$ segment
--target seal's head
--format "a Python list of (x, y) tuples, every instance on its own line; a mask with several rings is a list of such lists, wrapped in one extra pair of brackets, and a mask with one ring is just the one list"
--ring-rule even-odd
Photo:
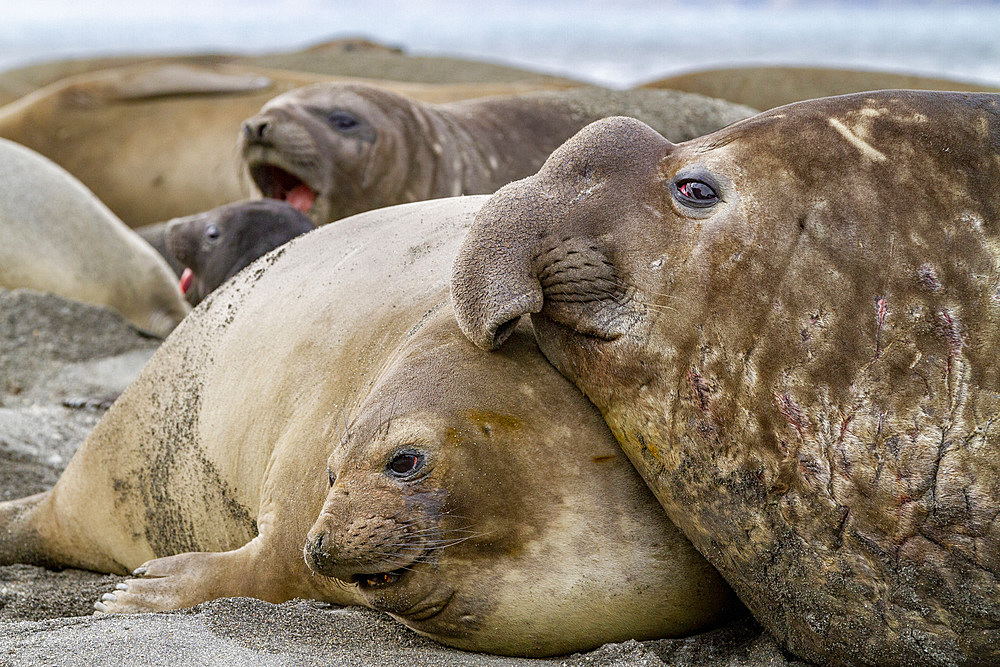
[(371, 606), (388, 612), (418, 632), (457, 647), (504, 654), (552, 655), (612, 641), (689, 633), (719, 619), (730, 602), (725, 584), (673, 527), (616, 444), (594, 408), (543, 359), (526, 329), (516, 333), (501, 355), (485, 355), (461, 336), (448, 307), (433, 316), (381, 373), (345, 424), (329, 464), (330, 493), (303, 549), (307, 563), (316, 573), (356, 584)]
[(819, 663), (997, 662), (1000, 658), (1000, 435), (992, 425), (1000, 415), (1000, 188), (1000, 98), (993, 95), (883, 91), (810, 101), (779, 108), (676, 146), (635, 120), (615, 118), (590, 125), (555, 152), (537, 175), (503, 188), (481, 210), (455, 263), (452, 286), (459, 323), (481, 348), (498, 346), (518, 316), (529, 311), (543, 353), (597, 404), (616, 436), (674, 521), (726, 577), (761, 622), (797, 654)]
[(269, 101), (258, 114), (244, 121), (239, 142), (244, 167), (263, 196), (286, 201), (307, 215), (318, 225), (371, 209), (426, 198), (423, 193), (407, 191), (421, 180), (420, 147), (416, 145), (430, 130), (420, 103), (382, 89), (358, 84), (323, 83), (292, 90)]
[(165, 244), (168, 252), (186, 267), (181, 277), (181, 289), (190, 303), (196, 305), (216, 288), (261, 256), (294, 238), (313, 229), (312, 221), (287, 203), (269, 199), (228, 204), (202, 213), (172, 220), (168, 223), (165, 234)]

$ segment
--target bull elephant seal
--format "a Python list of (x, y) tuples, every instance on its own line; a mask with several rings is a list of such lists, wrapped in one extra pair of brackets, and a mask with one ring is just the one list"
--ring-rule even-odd
[(212, 291), (261, 256), (296, 237), (314, 229), (312, 222), (303, 214), (289, 204), (271, 199), (232, 203), (206, 212), (172, 220), (166, 226), (164, 239), (167, 252), (185, 267), (181, 276), (181, 290), (192, 305), (197, 305)]
[(433, 105), (368, 85), (331, 83), (313, 85), (281, 94), (244, 122), (241, 137), (243, 166), (263, 196), (285, 200), (307, 213), (317, 226), (366, 210), (413, 201), (466, 194), (489, 194), (511, 181), (535, 173), (552, 151), (589, 122), (611, 115), (636, 116), (675, 141), (699, 136), (754, 113), (753, 109), (696, 95), (654, 90), (613, 91), (593, 88), (528, 93)]
[(448, 273), (462, 235), (485, 197), (425, 203), (367, 214), (294, 240), (225, 284), (172, 334), (83, 444), (51, 492), (0, 505), (0, 562), (29, 561), (115, 572), (140, 571), (101, 602), (101, 609), (116, 612), (175, 608), (222, 596), (252, 596), (272, 601), (304, 597), (383, 608), (417, 631), (459, 648), (527, 655), (561, 653), (590, 648), (608, 641), (692, 632), (720, 618), (728, 599), (728, 587), (668, 520), (591, 405), (545, 361), (527, 334), (503, 357), (486, 356), (462, 337), (448, 302)]
[(140, 329), (161, 336), (168, 334), (189, 310), (176, 286), (172, 272), (158, 253), (127, 227), (82, 184), (51, 161), (18, 144), (0, 139), (0, 287), (13, 288), (21, 287), (50, 292), (81, 301), (113, 308)]
[(889, 91), (808, 101), (780, 108), (689, 143), (673, 145), (640, 123), (619, 118), (590, 126), (555, 153), (538, 175), (505, 188), (483, 208), (456, 261), (453, 290), (461, 327), (483, 348), (499, 344), (511, 320), (530, 311), (542, 352), (598, 405), (621, 444), (679, 527), (724, 575), (758, 619), (794, 653), (821, 664), (997, 664), (1000, 660), (1000, 433), (992, 426), (1000, 416), (1000, 300), (1000, 117), (996, 95)]

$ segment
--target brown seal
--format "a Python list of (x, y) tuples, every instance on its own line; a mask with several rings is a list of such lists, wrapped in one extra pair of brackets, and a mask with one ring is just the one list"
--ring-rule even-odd
[(591, 125), (555, 153), (538, 175), (506, 187), (483, 208), (456, 262), (453, 289), (460, 324), (483, 348), (499, 344), (513, 319), (530, 311), (542, 352), (598, 405), (614, 433), (675, 522), (722, 573), (759, 620), (797, 655), (822, 664), (995, 664), (1000, 662), (1000, 478), (1000, 368), (1000, 96), (982, 94), (887, 91), (809, 101), (776, 109), (694, 141), (674, 146), (641, 123), (619, 118)]
[[(44, 154), (82, 181), (129, 226), (137, 227), (203, 211), (246, 198), (252, 193), (250, 184), (241, 179), (235, 145), (241, 122), (277, 94), (313, 83), (345, 80), (318, 74), (233, 65), (201, 66), (150, 63), (86, 73), (58, 81), (0, 109), (0, 136), (15, 141)], [(378, 85), (431, 103), (566, 85), (516, 82), (440, 85), (379, 81)], [(373, 84), (369, 79), (349, 79)]]
[(205, 212), (169, 221), (165, 230), (164, 239), (166, 250), (186, 269), (182, 270), (180, 288), (190, 304), (197, 305), (211, 292), (258, 258), (298, 236), (314, 229), (312, 222), (303, 214), (287, 203), (271, 199), (263, 199), (230, 204)]
[(50, 492), (0, 505), (0, 564), (20, 561), (137, 574), (99, 602), (102, 611), (122, 612), (183, 607), (221, 596), (251, 596), (275, 602), (300, 597), (382, 608), (422, 634), (463, 649), (529, 655), (564, 653), (626, 639), (690, 633), (720, 619), (729, 601), (727, 585), (672, 525), (620, 449), (594, 408), (544, 360), (525, 331), (503, 356), (484, 355), (461, 335), (448, 302), (449, 264), (483, 197), (436, 201), (371, 212), (292, 240), (219, 288), (170, 336), (89, 436)]
[(489, 194), (509, 182), (535, 172), (553, 150), (589, 122), (611, 115), (628, 115), (639, 118), (675, 141), (702, 135), (753, 113), (749, 108), (696, 95), (654, 90), (613, 91), (595, 88), (528, 93), (433, 105), (376, 87), (353, 84), (316, 84), (278, 96), (243, 124), (241, 140), (244, 167), (263, 196), (289, 201), (319, 225), (370, 209), (419, 200), (466, 194)]
[(893, 72), (839, 69), (815, 67), (743, 67), (703, 70), (672, 76), (645, 84), (641, 87), (679, 90), (715, 97), (765, 110), (793, 102), (822, 97), (885, 89), (910, 89), (967, 92), (1000, 92), (1000, 88), (980, 83), (937, 78)]
[(0, 139), (0, 287), (33, 289), (115, 309), (139, 329), (165, 337), (189, 311), (175, 283), (172, 272), (159, 254), (124, 224), (79, 181), (48, 159), (18, 144)]

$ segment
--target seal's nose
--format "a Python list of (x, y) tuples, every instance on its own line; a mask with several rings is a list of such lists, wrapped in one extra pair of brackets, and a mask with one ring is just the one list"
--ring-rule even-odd
[(264, 141), (270, 128), (270, 122), (265, 118), (256, 116), (244, 121), (242, 125), (242, 130), (247, 141)]

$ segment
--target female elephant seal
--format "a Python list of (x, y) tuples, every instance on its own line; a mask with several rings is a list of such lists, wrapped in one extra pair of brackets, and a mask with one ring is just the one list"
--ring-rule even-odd
[(50, 160), (16, 143), (0, 139), (0, 287), (12, 288), (25, 287), (115, 309), (138, 328), (160, 336), (168, 334), (189, 310), (176, 286), (172, 272), (159, 254), (126, 226), (79, 181)]
[(555, 153), (536, 176), (506, 187), (483, 208), (456, 261), (452, 290), (461, 327), (483, 348), (500, 344), (512, 319), (529, 311), (544, 354), (597, 404), (616, 436), (678, 526), (725, 576), (761, 622), (796, 654), (822, 664), (1000, 664), (1000, 445), (1000, 334), (1000, 96), (887, 91), (809, 101), (776, 109), (692, 142), (674, 146), (639, 122), (619, 118), (592, 125)]
[(427, 104), (382, 88), (359, 84), (319, 83), (279, 95), (243, 123), (241, 145), (243, 165), (263, 196), (289, 201), (319, 225), (370, 209), (413, 201), (467, 194), (489, 194), (511, 181), (534, 173), (553, 150), (589, 122), (611, 115), (627, 115), (639, 118), (673, 140), (683, 140), (704, 134), (754, 113), (750, 108), (692, 94), (651, 90), (615, 91), (591, 88), (500, 96), (441, 104)]
[(692, 632), (719, 619), (729, 601), (726, 584), (668, 520), (591, 405), (547, 363), (525, 333), (503, 357), (486, 356), (461, 336), (448, 302), (448, 273), (455, 250), (484, 197), (425, 203), (371, 213), (298, 238), (241, 273), (206, 299), (164, 344), (87, 439), (51, 492), (0, 505), (0, 563), (28, 561), (124, 573), (139, 567), (137, 576), (105, 596), (98, 609), (115, 612), (178, 608), (221, 596), (252, 596), (275, 602), (297, 597), (372, 605), (431, 638), (465, 649), (525, 655), (555, 654), (591, 648), (603, 642)]
[(295, 237), (314, 229), (312, 221), (288, 203), (270, 199), (231, 203), (202, 213), (168, 221), (164, 235), (165, 251), (184, 267), (181, 276), (180, 288), (191, 305), (196, 305), (211, 292), (258, 258)]

